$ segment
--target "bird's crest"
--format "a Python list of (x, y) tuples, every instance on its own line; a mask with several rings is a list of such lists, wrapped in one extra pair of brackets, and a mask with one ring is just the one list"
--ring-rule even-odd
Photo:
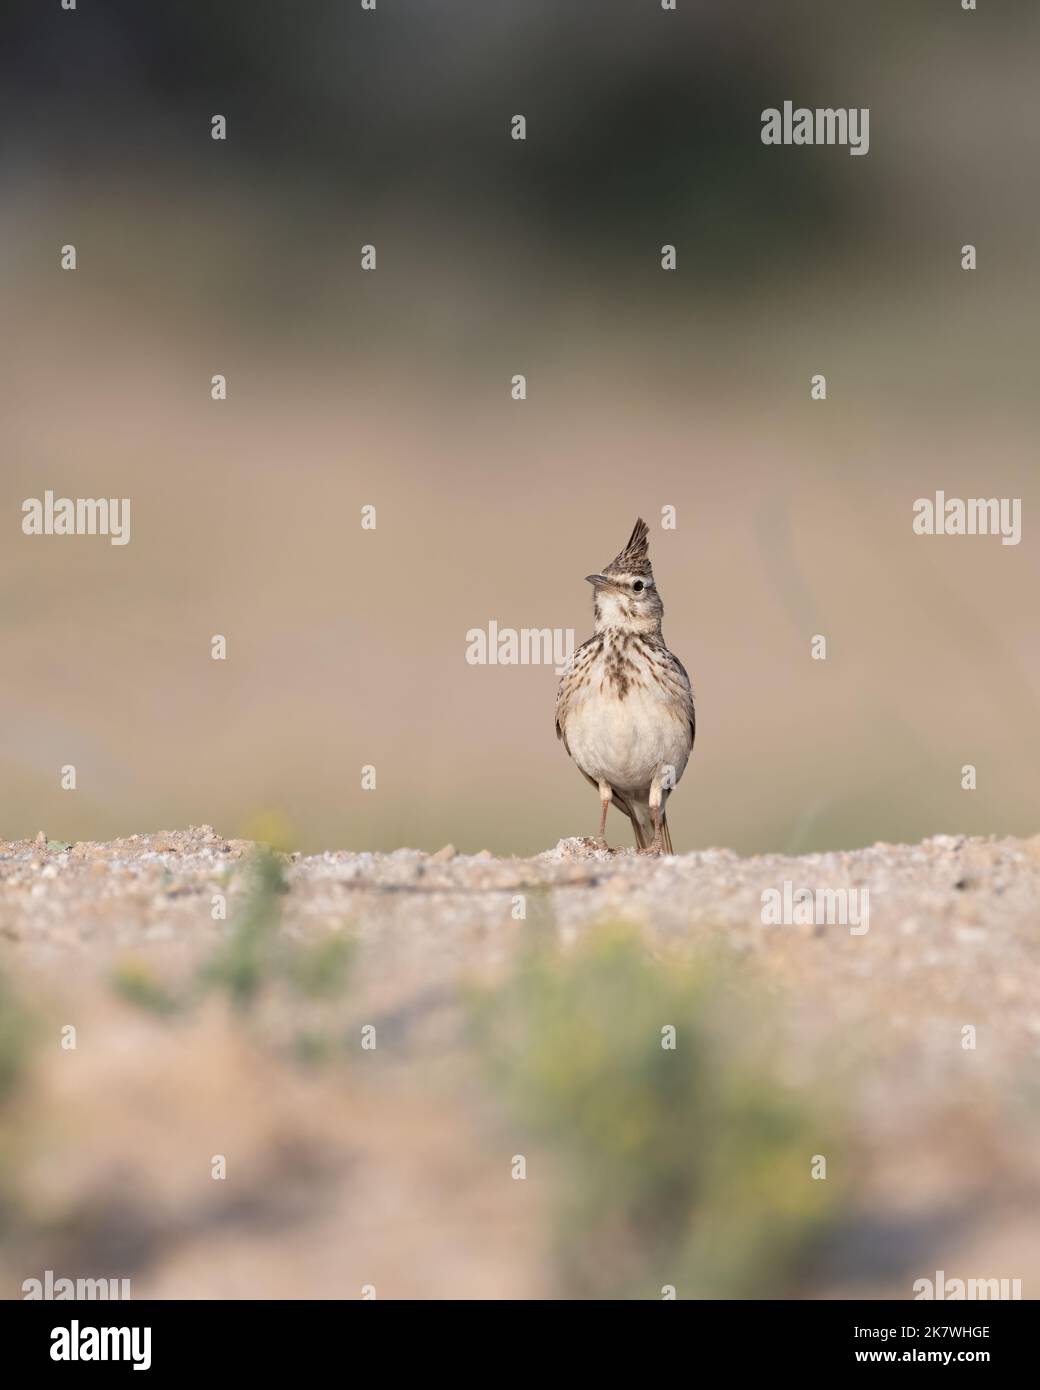
[(602, 572), (606, 575), (628, 574), (652, 578), (652, 570), (648, 554), (648, 528), (646, 523), (639, 517), (626, 545), (617, 556)]

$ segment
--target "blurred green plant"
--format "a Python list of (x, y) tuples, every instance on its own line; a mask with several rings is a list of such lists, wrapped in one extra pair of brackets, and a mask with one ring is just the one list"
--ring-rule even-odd
[(6, 973), (0, 970), (0, 1237), (4, 1237), (17, 1211), (21, 1166), (23, 1162), (24, 1125), (20, 1123), (11, 1105), (18, 1093), (23, 1095), (31, 1092), (31, 1087), (25, 1084), (30, 1055), (39, 1036), (40, 1025), (38, 1016), (26, 1006)]
[(138, 959), (123, 963), (112, 976), (113, 987), (124, 999), (159, 1016), (170, 1017), (185, 1012), (211, 992), (225, 995), (236, 1014), (243, 1017), (268, 1004), (264, 1025), (271, 1036), (279, 1037), (283, 1025), (289, 1027), (291, 1052), (302, 1060), (317, 1061), (329, 1056), (331, 1047), (318, 1006), (337, 1004), (347, 987), (355, 953), (355, 939), (348, 935), (331, 936), (309, 945), (294, 940), (282, 930), (282, 900), (289, 890), (282, 856), (262, 844), (256, 848), (247, 865), (248, 884), (243, 901), (232, 917), (227, 934), (186, 985), (168, 988)]
[(258, 846), (249, 862), (250, 881), (244, 904), (234, 917), (229, 935), (202, 968), (199, 978), (204, 988), (215, 987), (224, 991), (235, 1008), (244, 1011), (253, 1006), (265, 981), (277, 972), (280, 956), (278, 933), (281, 917), (281, 896), (288, 891), (282, 862), (276, 853), (263, 846)]
[(778, 1079), (767, 1016), (744, 997), (730, 971), (714, 960), (660, 964), (650, 959), (634, 933), (608, 926), (571, 955), (539, 948), (503, 988), (479, 994), (473, 1008), (474, 1034), (497, 1092), (528, 1137), (511, 1139), (521, 1151), (529, 1140), (552, 1157), (557, 1207), (556, 1250), (561, 1297), (659, 1297), (670, 1284), (679, 1298), (773, 1296), (827, 1223), (836, 1203), (836, 1179), (814, 1180), (809, 1169), (814, 1155), (828, 1153), (836, 1127), (825, 1105), (797, 1096)]
[(141, 960), (135, 958), (120, 962), (112, 973), (111, 980), (113, 988), (120, 997), (142, 1009), (160, 1016), (171, 1016), (181, 1010), (182, 1002), (175, 993), (162, 984)]
[(12, 984), (5, 974), (0, 973), (0, 1104), (13, 1093), (22, 1076), (34, 1029), (33, 1020), (19, 998)]

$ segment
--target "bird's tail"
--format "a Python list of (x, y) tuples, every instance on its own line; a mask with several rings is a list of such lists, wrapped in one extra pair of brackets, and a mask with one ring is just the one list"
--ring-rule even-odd
[(632, 802), (628, 813), (632, 823), (635, 834), (637, 848), (641, 850), (649, 848), (653, 839), (653, 828), (649, 813), (649, 807)]
[[(626, 802), (614, 792), (614, 804), (631, 819), (635, 835), (637, 848), (641, 850), (650, 848), (654, 840), (654, 829), (652, 815), (648, 804), (636, 801)], [(666, 817), (662, 809), (662, 836), (664, 852), (669, 855), (674, 853)]]
[(674, 855), (666, 814), (662, 810), (662, 836), (664, 849), (664, 853), (668, 855)]

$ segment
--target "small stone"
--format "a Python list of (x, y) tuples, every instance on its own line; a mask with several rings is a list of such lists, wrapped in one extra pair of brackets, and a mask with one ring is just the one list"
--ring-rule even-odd
[(37, 833), (33, 843), (34, 849), (38, 851), (46, 851), (47, 845), (47, 834), (42, 830)]
[(455, 858), (457, 853), (455, 846), (449, 843), (430, 856), (430, 861), (436, 863), (441, 863), (448, 862)]
[(983, 928), (972, 926), (962, 926), (955, 929), (955, 937), (957, 941), (966, 944), (975, 944), (983, 942), (987, 939), (987, 933)]

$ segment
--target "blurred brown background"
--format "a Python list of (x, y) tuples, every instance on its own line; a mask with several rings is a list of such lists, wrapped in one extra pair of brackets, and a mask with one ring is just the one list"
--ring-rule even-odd
[[(465, 631), (487, 625), (592, 629), (587, 574), (613, 557), (641, 512), (650, 523), (668, 641), (690, 670), (698, 700), (699, 744), (671, 812), (676, 848), (817, 849), (955, 831), (1025, 833), (1035, 829), (1038, 552), (1035, 544), (1037, 223), (1035, 69), (1040, 13), (1024, 2), (963, 13), (958, 4), (689, 4), (385, 3), (372, 14), (337, 2), (306, 5), (14, 7), (3, 56), (2, 338), (4, 678), (0, 687), (1, 837), (96, 838), (204, 821), (233, 834), (261, 810), (281, 811), (301, 848), (424, 846), (523, 854), (595, 828), (595, 800), (552, 735), (553, 669), (467, 665)], [(805, 105), (870, 107), (871, 152), (761, 146), (760, 111), (788, 98)], [(21, 502), (50, 488), (58, 495), (132, 497), (132, 542), (22, 536)], [(935, 493), (1023, 498), (1023, 543), (912, 535), (912, 502)], [(664, 242), (678, 246), (678, 272), (658, 266)], [(209, 139), (213, 113), (228, 116), (227, 142)], [(210, 400), (212, 374), (228, 376), (228, 401)], [(61, 791), (59, 768), (76, 764), (79, 790)], [(59, 270), (62, 244), (77, 245), (78, 270)], [(978, 245), (978, 271), (959, 269), (965, 242)], [(512, 114), (527, 116), (526, 143), (508, 138)], [(377, 245), (378, 271), (359, 269), (364, 242)], [(809, 659), (813, 634), (827, 635), (828, 661)], [(360, 530), (361, 505), (378, 507), (378, 530)], [(214, 633), (228, 636), (228, 661), (209, 658)], [(815, 372), (829, 381), (825, 404), (808, 397)], [(966, 762), (978, 766), (978, 791), (959, 789)], [(512, 374), (527, 375), (528, 400), (510, 399)], [(377, 767), (377, 791), (361, 791), (361, 765)], [(665, 505), (678, 509), (676, 532), (657, 529)]]

